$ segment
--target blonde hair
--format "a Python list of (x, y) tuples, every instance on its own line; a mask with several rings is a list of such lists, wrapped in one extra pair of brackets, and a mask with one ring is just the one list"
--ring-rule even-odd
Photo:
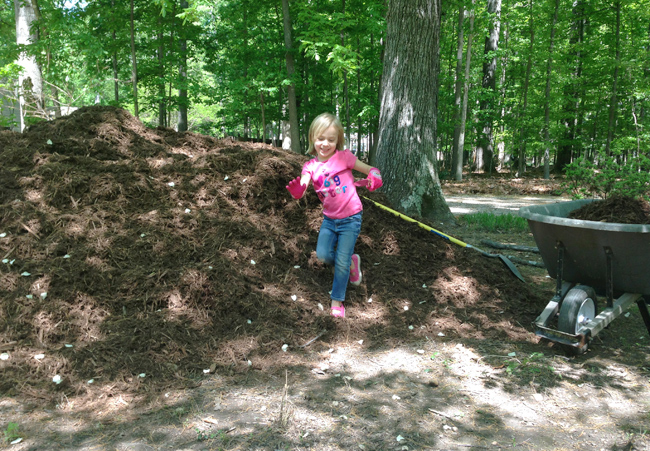
[(335, 127), (338, 133), (336, 148), (337, 150), (341, 150), (345, 143), (344, 130), (342, 125), (338, 117), (329, 113), (322, 113), (313, 120), (310, 126), (308, 138), (309, 142), (308, 151), (309, 154), (316, 156), (317, 153), (314, 147), (314, 141), (322, 132), (330, 127)]

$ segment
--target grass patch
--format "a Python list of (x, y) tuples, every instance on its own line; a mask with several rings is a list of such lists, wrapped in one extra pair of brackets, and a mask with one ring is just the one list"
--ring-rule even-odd
[(492, 232), (527, 232), (529, 229), (527, 220), (517, 215), (507, 214), (496, 215), (491, 213), (481, 212), (463, 215), (458, 219), (466, 225), (468, 229), (479, 231)]

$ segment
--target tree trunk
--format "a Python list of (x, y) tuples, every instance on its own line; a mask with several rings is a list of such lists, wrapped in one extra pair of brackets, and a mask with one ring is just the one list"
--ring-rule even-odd
[(560, 122), (564, 125), (564, 137), (558, 145), (558, 147), (554, 172), (562, 173), (567, 165), (570, 164), (573, 158), (576, 153), (575, 148), (578, 124), (579, 120), (578, 115), (581, 98), (580, 91), (582, 68), (582, 53), (578, 46), (582, 45), (584, 34), (584, 5), (583, 0), (576, 0), (573, 5), (573, 14), (574, 20), (572, 24), (572, 33), (569, 42), (571, 48), (579, 48), (576, 50), (572, 51), (574, 66), (572, 80), (566, 85), (564, 96), (567, 100), (563, 109), (563, 117)]
[(544, 179), (550, 179), (550, 149), (551, 145), (550, 138), (550, 89), (554, 42), (555, 32), (555, 28), (558, 18), (559, 0), (555, 0), (555, 4), (550, 33), (549, 52), (547, 61), (546, 76), (545, 101), (545, 114), (544, 137), (545, 142), (544, 159)]
[(158, 79), (158, 125), (162, 128), (167, 126), (166, 120), (167, 118), (165, 98), (165, 78), (164, 49), (164, 43), (163, 41), (164, 37), (162, 23), (162, 16), (158, 16), (158, 22), (159, 30), (157, 39), (158, 41), (158, 47), (157, 51), (158, 55), (158, 72), (159, 70)]
[[(377, 122), (373, 132), (370, 136), (371, 143), (369, 145), (368, 157), (368, 161), (371, 166), (377, 166), (377, 145), (379, 137), (379, 123)], [(381, 46), (380, 59), (383, 67), (385, 60), (385, 45), (380, 38), (379, 44)], [(378, 82), (377, 96), (378, 94), (378, 103), (381, 104), (382, 95), (382, 91), (383, 85), (380, 79)], [(374, 89), (375, 81), (374, 78), (371, 82)], [(371, 41), (374, 42), (372, 34), (371, 36)]]
[[(112, 53), (112, 65), (113, 73), (114, 95), (115, 104), (119, 104), (119, 84), (117, 52), (117, 46), (116, 29), (112, 29), (112, 35), (113, 45), (114, 49)], [(115, 0), (111, 0), (111, 6), (114, 12), (115, 10)]]
[(455, 90), (455, 104), (452, 121), (454, 128), (453, 142), (452, 147), (452, 154), (451, 173), (454, 180), (458, 181), (462, 181), (463, 155), (463, 151), (458, 144), (460, 132), (460, 120), (462, 104), (462, 98), (463, 76), (462, 70), (463, 66), (463, 48), (464, 44), (463, 27), (465, 11), (464, 7), (461, 3), (459, 11), (457, 42), (456, 75)]
[(266, 127), (265, 110), (264, 99), (264, 95), (263, 91), (260, 91), (260, 103), (261, 109), (262, 131), (262, 142), (266, 144)]
[[(26, 117), (35, 116), (46, 117), (44, 106), (43, 78), (41, 68), (34, 56), (24, 51), (19, 54), (17, 62), (23, 69), (19, 77), (19, 114), (20, 132), (24, 130)], [(36, 0), (14, 0), (16, 29), (16, 41), (18, 45), (29, 45), (37, 43), (39, 39), (38, 32), (32, 25), (38, 18), (40, 14)]]
[(611, 157), (611, 141), (612, 143), (615, 124), (615, 119), (617, 111), (617, 89), (618, 75), (620, 63), (620, 14), (621, 6), (620, 1), (615, 2), (616, 12), (616, 25), (615, 48), (616, 48), (614, 70), (612, 91), (609, 109), (608, 131), (605, 150), (607, 157)]
[(501, 137), (497, 145), (498, 152), (498, 170), (502, 170), (506, 154), (505, 149), (504, 133), (505, 129), (505, 123), (504, 119), (506, 115), (507, 104), (506, 93), (506, 74), (508, 66), (508, 36), (509, 23), (506, 17), (503, 35), (503, 55), (501, 59), (501, 74), (500, 79), (501, 93), (499, 98), (500, 124)]
[(135, 117), (139, 117), (138, 99), (137, 80), (138, 76), (137, 71), (137, 64), (135, 46), (134, 18), (134, 0), (131, 0), (130, 5), (130, 17), (131, 47), (132, 69), (132, 81), (133, 89), (134, 109), (134, 113)]
[(439, 70), (440, 0), (391, 0), (388, 7), (386, 51), (384, 61), (377, 156), (378, 164), (384, 176), (384, 192), (393, 206), (404, 213), (454, 223), (454, 219), (442, 194), (437, 170), (436, 153), (437, 82)]
[[(361, 117), (357, 117), (357, 156), (360, 157), (362, 156), (362, 121)], [(357, 112), (361, 112), (361, 78), (360, 65), (359, 65), (356, 72), (357, 88)], [(357, 53), (360, 54), (360, 41), (357, 35)]]
[(528, 56), (523, 91), (523, 105), (520, 114), (520, 134), (518, 158), (518, 167), (517, 174), (520, 178), (524, 174), (526, 167), (526, 144), (528, 137), (528, 121), (526, 117), (527, 112), (528, 94), (532, 68), (532, 60), (534, 45), (534, 39), (535, 35), (534, 31), (533, 10), (533, 1), (529, 0), (529, 7), (530, 13), (529, 20), (530, 38)]
[(295, 71), (295, 66), (293, 52), (291, 25), (291, 18), (288, 0), (282, 0), (283, 12), (283, 18), (284, 36), (286, 52), (286, 64), (288, 77), (291, 81), (288, 87), (289, 113), (289, 124), (290, 146), (292, 151), (296, 153), (301, 153), (300, 137), (295, 85), (293, 79)]
[(477, 142), (475, 165), (477, 171), (491, 173), (494, 165), (493, 157), (494, 153), (493, 144), (493, 127), (495, 100), (494, 96), (496, 88), (496, 71), (497, 59), (496, 54), (498, 47), (500, 28), (501, 0), (487, 0), (487, 11), (492, 17), (492, 21), (489, 34), (486, 38), (484, 51), (485, 55), (485, 60), (483, 66), (483, 72), (482, 87), (484, 91), (483, 98), (480, 103), (480, 115), (479, 134)]
[(463, 90), (463, 98), (461, 110), (461, 117), (458, 136), (458, 143), (457, 145), (460, 153), (461, 175), (461, 179), (457, 179), (460, 181), (462, 178), (462, 167), (465, 153), (464, 148), (466, 129), (467, 116), (469, 93), (469, 85), (471, 62), (471, 56), (473, 37), (473, 32), (475, 16), (474, 9), (474, 0), (472, 0), (472, 9), (470, 13), (470, 21), (468, 43), (466, 53), (465, 70)]
[[(187, 88), (188, 84), (187, 67), (187, 40), (183, 31), (180, 41), (180, 55), (179, 76), (180, 80), (179, 95), (179, 109), (178, 132), (184, 132), (188, 130), (188, 92)], [(182, 12), (188, 8), (188, 0), (181, 0), (180, 5)]]
[[(344, 84), (344, 91), (343, 95), (344, 97), (345, 119), (345, 135), (346, 141), (351, 148), (351, 130), (350, 113), (349, 90), (348, 70), (343, 70)], [(344, 47), (345, 45), (345, 32), (341, 32), (340, 36), (341, 38), (341, 46)], [(342, 13), (345, 17), (346, 0), (342, 0)]]

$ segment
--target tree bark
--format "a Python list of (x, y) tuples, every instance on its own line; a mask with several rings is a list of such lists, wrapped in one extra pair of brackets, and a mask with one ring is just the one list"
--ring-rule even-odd
[[(116, 104), (119, 104), (119, 85), (118, 81), (119, 79), (117, 53), (117, 44), (116, 29), (112, 29), (112, 35), (113, 45), (114, 49), (111, 56), (112, 60), (113, 77), (114, 91), (114, 99)], [(111, 6), (114, 12), (115, 10), (115, 0), (111, 0)]]
[(167, 126), (166, 120), (167, 116), (166, 110), (165, 87), (165, 75), (164, 52), (165, 52), (164, 45), (164, 38), (162, 22), (162, 16), (159, 16), (158, 21), (159, 29), (157, 38), (158, 42), (157, 55), (158, 59), (158, 125), (162, 128)]
[(266, 123), (265, 112), (264, 95), (263, 91), (260, 91), (260, 103), (261, 109), (262, 131), (262, 142), (266, 144)]
[(615, 48), (616, 48), (613, 81), (612, 92), (610, 100), (609, 113), (608, 128), (605, 152), (608, 158), (611, 156), (611, 143), (613, 139), (613, 135), (615, 126), (615, 119), (617, 111), (617, 86), (620, 61), (620, 14), (621, 6), (620, 1), (615, 2), (616, 12), (616, 25)]
[(468, 42), (466, 51), (465, 72), (463, 90), (463, 97), (461, 111), (461, 117), (458, 136), (458, 144), (457, 144), (460, 154), (461, 160), (461, 179), (457, 179), (460, 181), (462, 178), (462, 165), (465, 158), (464, 144), (465, 140), (467, 116), (469, 93), (469, 83), (470, 75), (473, 34), (475, 15), (473, 5), (474, 7), (474, 0), (472, 0), (472, 9), (470, 13), (470, 21)]
[(550, 149), (551, 145), (550, 134), (550, 82), (552, 67), (555, 32), (555, 28), (558, 18), (559, 0), (555, 0), (555, 4), (550, 33), (549, 52), (547, 61), (546, 74), (545, 103), (545, 114), (544, 137), (545, 142), (544, 159), (544, 179), (550, 179)]
[(487, 0), (487, 11), (492, 16), (492, 21), (489, 33), (485, 41), (485, 60), (483, 66), (483, 72), (482, 87), (484, 91), (483, 98), (480, 103), (480, 119), (475, 161), (476, 170), (480, 172), (486, 172), (491, 173), (494, 166), (493, 129), (494, 112), (495, 102), (494, 95), (496, 88), (496, 70), (497, 60), (496, 53), (498, 48), (500, 29), (501, 0)]
[(452, 148), (452, 156), (451, 171), (453, 179), (461, 182), (462, 178), (463, 158), (462, 154), (463, 150), (459, 147), (460, 121), (462, 102), (463, 74), (462, 70), (463, 66), (463, 50), (464, 42), (463, 27), (465, 12), (464, 5), (460, 4), (459, 13), (457, 37), (456, 79), (455, 86), (455, 104), (452, 121), (454, 128), (454, 132)]
[(529, 22), (530, 38), (528, 56), (523, 91), (523, 105), (520, 114), (520, 134), (518, 158), (518, 167), (517, 174), (520, 178), (524, 174), (526, 167), (526, 144), (528, 137), (528, 122), (526, 118), (528, 98), (528, 92), (532, 69), (532, 60), (534, 45), (535, 31), (534, 26), (533, 1), (529, 0)]
[(563, 109), (563, 115), (561, 122), (564, 127), (564, 136), (558, 147), (554, 172), (562, 173), (567, 165), (570, 164), (576, 153), (576, 139), (579, 120), (579, 116), (581, 97), (580, 90), (582, 70), (582, 53), (579, 49), (584, 37), (584, 4), (583, 0), (576, 0), (573, 5), (573, 14), (574, 18), (569, 43), (572, 49), (579, 48), (571, 53), (574, 65), (572, 80), (566, 85), (564, 96), (567, 100)]
[(442, 194), (438, 174), (436, 155), (437, 82), (439, 70), (440, 0), (391, 0), (388, 7), (386, 48), (384, 60), (377, 160), (383, 175), (385, 195), (395, 208), (407, 214), (453, 223), (454, 219)]
[(134, 113), (135, 117), (139, 117), (138, 97), (137, 82), (138, 77), (137, 70), (137, 64), (135, 46), (134, 18), (134, 0), (131, 0), (130, 5), (130, 17), (131, 47), (132, 69), (132, 83), (133, 89), (134, 109)]
[(301, 153), (299, 126), (295, 86), (293, 79), (295, 71), (295, 65), (293, 55), (293, 51), (291, 25), (291, 19), (289, 5), (289, 0), (282, 0), (283, 12), (283, 20), (284, 36), (286, 52), (286, 64), (288, 77), (291, 81), (288, 87), (289, 130), (291, 150), (296, 153)]
[[(179, 95), (179, 109), (178, 132), (184, 132), (188, 130), (188, 92), (187, 88), (188, 84), (187, 67), (187, 40), (184, 32), (180, 41), (180, 57), (179, 76), (180, 80)], [(187, 0), (181, 0), (180, 4), (181, 10), (187, 9), (189, 5)]]
[[(25, 130), (25, 117), (34, 116), (46, 117), (44, 106), (44, 96), (42, 70), (34, 55), (29, 54), (24, 51), (19, 54), (17, 62), (23, 69), (19, 77), (19, 115), (20, 131)], [(39, 39), (37, 30), (32, 26), (40, 14), (38, 5), (36, 0), (14, 0), (16, 29), (16, 41), (18, 45), (29, 45), (37, 43)]]

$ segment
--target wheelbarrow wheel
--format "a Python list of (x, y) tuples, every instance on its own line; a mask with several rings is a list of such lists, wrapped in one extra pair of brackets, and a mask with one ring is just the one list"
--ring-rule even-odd
[[(596, 317), (597, 311), (597, 298), (594, 288), (584, 285), (577, 285), (568, 292), (562, 302), (559, 314), (558, 323), (558, 330), (569, 334), (576, 335), (588, 322)], [(579, 354), (585, 353), (588, 347), (588, 343), (581, 347), (565, 346), (570, 353)]]

